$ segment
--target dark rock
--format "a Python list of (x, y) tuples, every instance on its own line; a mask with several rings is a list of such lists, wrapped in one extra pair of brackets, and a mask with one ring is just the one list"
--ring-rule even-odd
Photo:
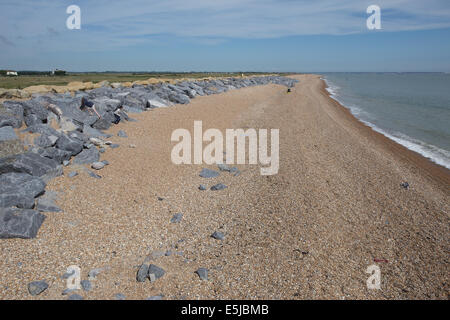
[(52, 159), (45, 157), (39, 155), (31, 152), (27, 152), (29, 153), (20, 154), (7, 157), (0, 159), (0, 174), (11, 172), (23, 173), (27, 173), (31, 175), (36, 176), (42, 177), (45, 181), (55, 176), (62, 174), (62, 168), (59, 163)]
[(208, 280), (208, 269), (204, 268), (200, 268), (195, 271), (195, 272), (199, 277), (202, 280)]
[(26, 239), (35, 238), (39, 229), (45, 218), (46, 217), (37, 211), (28, 209), (8, 208), (0, 208), (0, 238), (21, 238)]
[(88, 171), (89, 176), (90, 176), (97, 179), (101, 179), (102, 177), (98, 175), (91, 171)]
[(148, 276), (151, 282), (153, 282), (162, 277), (163, 275), (164, 277), (165, 272), (163, 269), (153, 264), (150, 264), (148, 271)]
[(3, 141), (7, 141), (19, 139), (14, 131), (12, 126), (5, 126), (0, 128), (0, 142)]
[(0, 207), (6, 208), (7, 207), (16, 206), (20, 208), (30, 209), (34, 207), (34, 198), (44, 193), (46, 184), (41, 178), (32, 176), (25, 173), (12, 173), (0, 174)]
[(73, 294), (69, 296), (68, 299), (69, 300), (84, 300), (84, 298), (78, 294)]
[(222, 232), (216, 231), (210, 236), (213, 237), (215, 239), (220, 240), (224, 240), (224, 234)]
[(34, 281), (29, 283), (28, 286), (28, 290), (31, 295), (35, 296), (40, 294), (48, 288), (48, 284), (44, 281), (42, 280), (40, 281)]
[(226, 188), (227, 188), (227, 186), (221, 183), (217, 184), (211, 187), (210, 190), (215, 191), (222, 190)]
[(82, 280), (80, 283), (83, 290), (86, 291), (90, 291), (92, 289), (92, 285), (90, 281), (88, 280)]
[(219, 176), (220, 174), (220, 173), (214, 170), (209, 169), (205, 168), (203, 168), (199, 175), (204, 178), (214, 178)]
[(26, 116), (25, 115), (24, 120), (25, 124), (29, 127), (38, 124), (42, 124), (42, 121), (34, 114), (30, 114)]
[(50, 147), (54, 145), (56, 141), (49, 139), (49, 136), (40, 134), (42, 135), (35, 138), (34, 140), (34, 144), (38, 146), (43, 148)]
[(42, 156), (47, 158), (52, 159), (59, 163), (70, 160), (71, 156), (71, 152), (55, 148), (56, 147), (48, 147), (43, 150), (40, 154)]
[(178, 213), (174, 214), (170, 221), (172, 223), (178, 223), (182, 220), (183, 214), (181, 213)]
[(36, 209), (41, 212), (61, 212), (62, 210), (54, 203), (53, 199), (48, 198), (44, 196), (45, 197), (42, 197), (38, 198)]
[(118, 300), (125, 300), (126, 298), (126, 296), (125, 295), (121, 293), (117, 293), (115, 296), (115, 299)]
[(0, 127), (10, 126), (14, 128), (20, 128), (22, 125), (22, 120), (17, 117), (12, 115), (8, 115), (0, 114)]
[(219, 164), (217, 165), (220, 170), (221, 171), (225, 171), (230, 172), (231, 169), (225, 164)]
[(77, 172), (73, 171), (69, 173), (68, 176), (69, 177), (71, 178), (76, 176), (79, 174)]
[(399, 185), (405, 189), (409, 189), (409, 183), (407, 182), (403, 182)]
[(86, 136), (91, 137), (96, 137), (94, 138), (103, 137), (109, 137), (112, 135), (104, 133), (88, 125), (84, 125), (83, 128), (83, 132)]
[(74, 164), (90, 164), (99, 161), (100, 157), (99, 151), (95, 148), (90, 148), (88, 149), (84, 149), (82, 152), (75, 156), (72, 162)]
[(115, 149), (113, 148), (117, 148), (121, 145), (117, 144), (112, 144), (111, 143), (110, 148)]
[(142, 264), (139, 269), (137, 273), (136, 280), (139, 282), (144, 282), (148, 276), (148, 272), (149, 266), (146, 264)]
[(33, 125), (22, 131), (24, 132), (37, 133), (44, 134), (50, 136), (50, 135), (57, 136), (57, 137), (61, 136), (61, 133), (60, 133), (51, 127), (45, 124), (37, 124)]
[(169, 94), (169, 100), (175, 103), (182, 104), (189, 104), (190, 102), (190, 100), (188, 96), (180, 93), (171, 93), (173, 94)]
[(106, 166), (110, 164), (109, 161), (106, 160), (102, 160), (104, 161), (100, 161)]
[(24, 109), (24, 115), (26, 116), (31, 115), (35, 115), (40, 122), (41, 122), (47, 119), (48, 114), (48, 110), (41, 104), (37, 101), (37, 100), (33, 99), (32, 100), (22, 101), (21, 104), (23, 105)]
[(198, 189), (203, 191), (207, 189), (207, 186), (206, 186), (202, 184), (198, 187), (200, 188)]
[(117, 136), (121, 137), (126, 138), (128, 137), (126, 133), (124, 132), (126, 131), (120, 130), (117, 134)]
[(77, 139), (70, 138), (65, 135), (61, 135), (58, 139), (56, 143), (56, 147), (62, 150), (69, 151), (72, 155), (76, 155), (82, 151), (83, 147), (83, 142)]
[(94, 123), (92, 127), (96, 129), (102, 130), (106, 130), (110, 128), (112, 124), (112, 122), (107, 119), (103, 118), (100, 118)]

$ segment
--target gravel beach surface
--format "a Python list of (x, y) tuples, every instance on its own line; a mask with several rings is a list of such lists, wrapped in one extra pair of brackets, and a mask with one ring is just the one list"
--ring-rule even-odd
[[(88, 165), (69, 165), (63, 168), (65, 174), (49, 181), (46, 188), (57, 193), (56, 205), (63, 211), (46, 213), (47, 218), (34, 239), (0, 239), (0, 299), (67, 299), (68, 266), (79, 266), (83, 288), (69, 292), (70, 299), (146, 299), (150, 297), (161, 299), (448, 299), (449, 217), (450, 175), (448, 171), (391, 142), (354, 119), (347, 110), (328, 97), (322, 80), (317, 75), (300, 75), (294, 77), (300, 80), (288, 95), (284, 86), (270, 85), (233, 90), (219, 95), (198, 97), (189, 104), (156, 109), (132, 115), (138, 122), (122, 122), (108, 130), (114, 149), (108, 147), (101, 155), (100, 161), (107, 160), (97, 171)], [(203, 120), (203, 129), (216, 128), (224, 132), (228, 128), (280, 128), (280, 169), (277, 175), (261, 176), (259, 165), (229, 165), (239, 176), (213, 165), (174, 165), (171, 161), (171, 135), (174, 129), (185, 128), (192, 132), (195, 120)], [(381, 268), (381, 290), (368, 290), (366, 284), (369, 275), (365, 270), (374, 263)], [(219, 171), (219, 176), (205, 179), (199, 175), (203, 168)], [(214, 191), (209, 188), (220, 184), (227, 186)], [(175, 223), (170, 222), (177, 213), (183, 213)], [(408, 189), (401, 186), (408, 181)]]

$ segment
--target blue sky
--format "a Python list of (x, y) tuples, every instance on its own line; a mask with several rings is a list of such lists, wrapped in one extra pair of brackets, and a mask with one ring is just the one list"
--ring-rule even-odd
[[(47, 70), (58, 68), (73, 71), (238, 71), (242, 70), (311, 72), (342, 71), (450, 71), (450, 0), (369, 0), (317, 0), (166, 0), (162, 1), (140, 0), (115, 1), (111, 0), (2, 0), (0, 4), (0, 69), (33, 70)], [(381, 30), (367, 30), (366, 25), (366, 8), (373, 3), (381, 7)], [(66, 29), (66, 8), (73, 3), (81, 8), (81, 30)]]

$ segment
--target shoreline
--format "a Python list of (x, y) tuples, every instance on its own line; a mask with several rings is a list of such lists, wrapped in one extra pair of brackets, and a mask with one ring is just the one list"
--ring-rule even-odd
[[(434, 162), (430, 159), (415, 151), (410, 149), (391, 139), (382, 133), (375, 130), (352, 114), (349, 108), (346, 107), (335, 99), (333, 99), (327, 89), (329, 87), (324, 79), (320, 79), (323, 82), (321, 90), (322, 94), (328, 97), (333, 104), (343, 111), (343, 116), (356, 122), (361, 129), (362, 132), (371, 137), (374, 141), (378, 141), (384, 145), (390, 152), (394, 153), (398, 156), (399, 160), (409, 162), (420, 168), (422, 172), (443, 186), (447, 191), (450, 185), (450, 169)], [(322, 77), (324, 76), (318, 74), (318, 76)]]

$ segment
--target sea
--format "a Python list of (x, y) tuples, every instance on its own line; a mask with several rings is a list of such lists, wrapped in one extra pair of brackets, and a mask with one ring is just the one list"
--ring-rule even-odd
[(321, 73), (322, 77), (327, 83), (330, 96), (349, 109), (352, 114), (361, 121), (380, 133), (413, 151), (417, 152), (425, 157), (438, 164), (450, 169), (450, 73)]

